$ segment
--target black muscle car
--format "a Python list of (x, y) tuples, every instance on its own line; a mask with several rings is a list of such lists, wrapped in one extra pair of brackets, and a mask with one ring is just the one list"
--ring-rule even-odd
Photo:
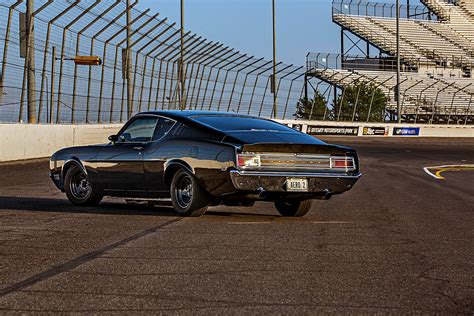
[(137, 114), (127, 122), (117, 134), (109, 137), (110, 143), (101, 145), (65, 148), (53, 154), (50, 161), (50, 175), (56, 186), (65, 192), (70, 202), (76, 205), (98, 205), (104, 196), (113, 196), (148, 201), (170, 201), (178, 214), (185, 216), (201, 216), (209, 205), (250, 206), (256, 201), (271, 201), (282, 216), (303, 216), (310, 210), (313, 199), (329, 199), (332, 195), (342, 193), (350, 189), (360, 177), (357, 154), (353, 149), (327, 144), (308, 135), (267, 119), (230, 113), (193, 111), (155, 111)]

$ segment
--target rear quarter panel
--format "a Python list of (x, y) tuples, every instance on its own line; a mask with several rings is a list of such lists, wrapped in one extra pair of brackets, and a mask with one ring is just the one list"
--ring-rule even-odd
[(217, 196), (222, 194), (236, 192), (230, 179), (229, 169), (235, 168), (235, 147), (231, 145), (219, 143), (219, 142), (194, 139), (181, 139), (170, 139), (162, 143), (158, 143), (150, 147), (145, 154), (145, 160), (144, 165), (147, 185), (150, 190), (155, 190), (164, 192), (169, 190), (169, 183), (166, 182), (166, 173), (171, 171), (171, 167), (178, 165), (184, 166), (191, 170), (205, 190), (211, 194)]

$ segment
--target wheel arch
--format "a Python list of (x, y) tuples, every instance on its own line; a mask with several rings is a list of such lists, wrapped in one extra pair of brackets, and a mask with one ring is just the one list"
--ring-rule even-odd
[(164, 181), (165, 185), (169, 188), (171, 184), (172, 179), (175, 173), (180, 169), (184, 169), (193, 174), (194, 175), (195, 173), (193, 168), (186, 162), (182, 160), (178, 159), (174, 159), (165, 163), (164, 168)]
[(86, 176), (88, 176), (86, 169), (80, 160), (76, 157), (69, 158), (71, 159), (66, 160), (62, 168), (61, 173), (61, 178), (64, 183), (64, 181), (65, 177), (68, 170), (74, 165), (78, 167), (83, 171)]

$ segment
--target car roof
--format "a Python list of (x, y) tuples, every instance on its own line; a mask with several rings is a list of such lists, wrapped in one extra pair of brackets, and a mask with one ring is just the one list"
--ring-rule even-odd
[(259, 119), (263, 119), (262, 118), (254, 116), (228, 112), (206, 111), (188, 110), (163, 110), (159, 111), (150, 111), (138, 113), (137, 115), (142, 115), (151, 114), (164, 116), (172, 119), (179, 120), (191, 120), (195, 117), (202, 116), (224, 116), (243, 117)]

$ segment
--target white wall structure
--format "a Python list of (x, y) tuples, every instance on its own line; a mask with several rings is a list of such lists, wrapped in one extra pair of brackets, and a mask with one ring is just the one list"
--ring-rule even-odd
[[(121, 128), (122, 124), (53, 125), (4, 124), (0, 124), (0, 162), (13, 161), (48, 157), (57, 150), (65, 147), (106, 143), (108, 142), (107, 137), (115, 133)], [(303, 133), (308, 131), (308, 127), (328, 127), (345, 128), (350, 127), (357, 128), (357, 136), (370, 137), (417, 137), (415, 136), (403, 136), (393, 135), (394, 129), (398, 127), (407, 128), (419, 128), (419, 137), (474, 137), (474, 126), (444, 125), (385, 124), (371, 123), (332, 122), (312, 121), (279, 120), (279, 122), (290, 126), (301, 125)], [(386, 129), (386, 135), (376, 136), (364, 135), (364, 127)]]
[(11, 124), (0, 124), (0, 161), (12, 161), (48, 157), (57, 150), (65, 147), (106, 143), (108, 142), (107, 137), (112, 134), (116, 133), (122, 125), (121, 124), (105, 125), (45, 125)]

